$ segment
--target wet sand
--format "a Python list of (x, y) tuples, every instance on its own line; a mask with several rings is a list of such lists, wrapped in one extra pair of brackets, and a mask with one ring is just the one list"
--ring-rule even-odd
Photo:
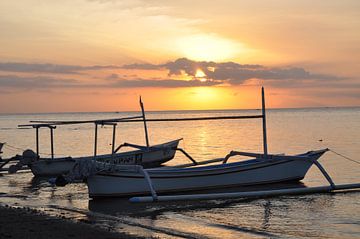
[(95, 226), (80, 222), (75, 222), (57, 217), (49, 216), (28, 208), (15, 208), (4, 205), (0, 205), (0, 238), (34, 238), (38, 239), (45, 238), (63, 239), (70, 238), (82, 238), (86, 239), (99, 238), (107, 239), (124, 238), (140, 238), (123, 233), (111, 232)]

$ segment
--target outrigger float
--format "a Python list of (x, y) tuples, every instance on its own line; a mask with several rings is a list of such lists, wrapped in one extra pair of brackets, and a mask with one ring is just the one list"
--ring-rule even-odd
[[(150, 202), (176, 200), (197, 200), (206, 199), (263, 197), (290, 194), (326, 193), (360, 188), (360, 184), (336, 185), (318, 160), (328, 149), (322, 149), (291, 156), (268, 154), (266, 132), (266, 122), (264, 90), (262, 87), (262, 115), (243, 116), (240, 118), (261, 118), (263, 127), (263, 153), (258, 153), (231, 151), (225, 158), (214, 159), (203, 162), (197, 162), (188, 155), (193, 163), (168, 167), (146, 169), (138, 165), (129, 166), (105, 164), (101, 165), (97, 163), (94, 171), (87, 174), (88, 193), (90, 198), (113, 197), (131, 197), (130, 202)], [(174, 193), (212, 189), (219, 189), (237, 186), (268, 185), (275, 183), (302, 180), (312, 165), (316, 165), (331, 186), (285, 189), (245, 192), (225, 193), (174, 195), (163, 195)], [(238, 162), (228, 163), (228, 159), (237, 155), (251, 157), (252, 159)], [(198, 119), (194, 118), (183, 118), (181, 119), (152, 119), (156, 121), (210, 120), (217, 118)], [(216, 162), (221, 164), (212, 165)]]

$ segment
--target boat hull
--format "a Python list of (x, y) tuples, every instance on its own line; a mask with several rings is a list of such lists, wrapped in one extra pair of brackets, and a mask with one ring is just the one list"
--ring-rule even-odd
[(49, 159), (43, 160), (39, 160), (35, 162), (34, 162), (30, 165), (29, 166), (32, 172), (35, 176), (55, 176), (65, 174), (71, 170), (75, 164), (77, 160), (70, 158), (63, 158), (65, 159), (61, 159), (47, 160)]
[[(113, 155), (109, 154), (105, 155), (98, 155), (96, 158), (97, 161), (104, 162), (110, 162), (115, 164), (128, 165), (141, 165), (145, 168), (158, 167), (162, 164), (174, 158), (178, 144), (180, 139), (157, 145), (156, 145), (149, 148), (149, 150), (136, 150), (127, 152), (119, 153)], [(88, 157), (69, 158), (47, 159), (41, 159), (30, 164), (29, 166), (32, 172), (36, 176), (56, 176), (65, 174), (69, 172), (74, 166), (77, 160), (85, 160), (83, 159), (93, 160), (94, 157)]]
[[(302, 160), (294, 159), (276, 159), (269, 160), (257, 159), (234, 163), (224, 164), (213, 166), (198, 167), (182, 169), (150, 169), (146, 170), (151, 179), (152, 185), (157, 193), (165, 193), (187, 191), (238, 186), (243, 186), (283, 182), (288, 181), (297, 181), (303, 179), (305, 175), (314, 162), (312, 160), (319, 158), (324, 153), (322, 152)], [(88, 178), (87, 182), (90, 197), (94, 198), (99, 197), (126, 197), (136, 195), (150, 195), (149, 185), (140, 172), (108, 173), (103, 172)]]

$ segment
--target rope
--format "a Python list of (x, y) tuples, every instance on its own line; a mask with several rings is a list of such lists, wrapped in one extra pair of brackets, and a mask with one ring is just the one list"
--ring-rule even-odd
[(360, 162), (350, 158), (346, 156), (334, 151), (335, 150), (329, 149), (329, 151), (330, 151), (337, 155), (346, 159), (355, 163), (360, 164)]
[[(5, 147), (14, 152), (18, 152), (20, 149), (20, 151), (24, 151), (27, 149), (17, 147), (10, 145), (7, 143), (3, 145), (5, 146), (3, 147)], [(39, 152), (39, 154), (44, 155), (51, 156), (51, 154), (47, 153)], [(54, 156), (64, 156), (66, 155), (60, 154), (54, 154)]]

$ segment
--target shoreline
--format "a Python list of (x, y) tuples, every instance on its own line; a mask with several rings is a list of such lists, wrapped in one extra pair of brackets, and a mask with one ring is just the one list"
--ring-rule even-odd
[(31, 208), (13, 207), (6, 205), (0, 204), (0, 238), (35, 238), (39, 239), (43, 238), (46, 239), (50, 238), (55, 239), (78, 238), (90, 239), (101, 238), (105, 239), (126, 238), (143, 238), (119, 232), (109, 231), (94, 225), (81, 222), (75, 222), (68, 219), (64, 219), (60, 217), (50, 216)]

